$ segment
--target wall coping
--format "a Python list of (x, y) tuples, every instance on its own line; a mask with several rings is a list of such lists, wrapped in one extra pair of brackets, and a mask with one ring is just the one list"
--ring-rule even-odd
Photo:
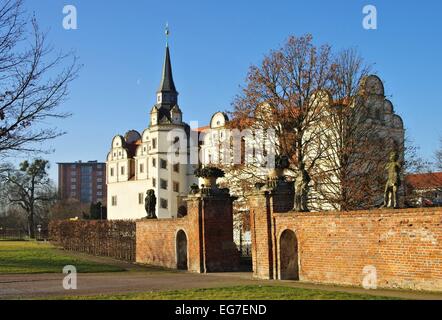
[(442, 216), (442, 207), (435, 207), (431, 208), (420, 208), (394, 209), (388, 209), (366, 210), (343, 212), (345, 211), (334, 211), (314, 212), (310, 212), (304, 213), (300, 212), (290, 211), (286, 213), (273, 213), (272, 216), (275, 217), (325, 217), (329, 216), (340, 217), (365, 217), (370, 216), (374, 217), (395, 216), (401, 216), (414, 215), (418, 214), (422, 216), (429, 216), (438, 214)]
[(184, 216), (186, 217), (178, 218), (169, 218), (151, 219), (139, 219), (135, 220), (135, 222), (136, 224), (141, 223), (155, 223), (172, 222), (183, 221), (188, 220), (189, 215)]

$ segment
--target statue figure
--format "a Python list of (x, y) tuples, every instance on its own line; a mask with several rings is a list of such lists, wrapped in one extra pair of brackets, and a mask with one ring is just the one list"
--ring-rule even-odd
[(309, 190), (309, 184), (311, 179), (306, 169), (304, 164), (302, 163), (299, 171), (295, 181), (295, 206), (294, 210), (300, 212), (310, 212), (307, 206)]
[(284, 172), (288, 167), (289, 169), (290, 164), (288, 156), (280, 155), (279, 155), (275, 157), (275, 168), (270, 172), (268, 177), (267, 180), (267, 185), (272, 188), (275, 188), (278, 184), (278, 183), (286, 181), (285, 180)]
[(395, 209), (399, 208), (398, 199), (398, 190), (401, 184), (400, 177), (402, 166), (399, 160), (399, 156), (397, 152), (393, 151), (390, 155), (389, 161), (385, 168), (387, 172), (388, 176), (386, 186), (385, 185), (384, 202), (382, 208), (395, 208)]
[(276, 156), (275, 161), (275, 168), (283, 170), (289, 168), (290, 164), (289, 159), (289, 157), (284, 155), (279, 155), (281, 156)]
[(147, 215), (147, 219), (157, 219), (156, 212), (156, 204), (157, 200), (155, 195), (155, 191), (151, 189), (149, 190), (147, 190), (145, 200), (145, 208)]

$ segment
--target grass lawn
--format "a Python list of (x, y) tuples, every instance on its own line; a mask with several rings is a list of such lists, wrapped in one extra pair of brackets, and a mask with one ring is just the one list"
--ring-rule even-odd
[(100, 272), (110, 272), (125, 271), (121, 268), (116, 266), (107, 265), (85, 260), (77, 257), (73, 257), (49, 244), (27, 241), (16, 242), (6, 241), (0, 241), (0, 274), (17, 274), (22, 273), (26, 274), (35, 273), (61, 273), (64, 266), (69, 265), (73, 265), (77, 268), (77, 272), (85, 273)]
[(242, 286), (222, 288), (198, 289), (168, 291), (137, 293), (110, 295), (82, 296), (76, 296), (64, 297), (60, 299), (88, 300), (385, 300), (393, 298), (368, 295), (339, 292), (305, 289), (283, 286), (260, 286)]

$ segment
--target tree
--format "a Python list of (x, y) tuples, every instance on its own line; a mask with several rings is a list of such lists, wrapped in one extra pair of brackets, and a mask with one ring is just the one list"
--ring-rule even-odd
[[(320, 122), (324, 114), (321, 110), (323, 106), (320, 95), (329, 89), (335, 69), (332, 59), (331, 47), (327, 45), (318, 47), (313, 44), (313, 39), (310, 34), (299, 38), (291, 36), (283, 47), (278, 50), (270, 52), (259, 66), (251, 66), (246, 81), (246, 86), (233, 102), (234, 110), (231, 114), (232, 118), (231, 127), (242, 129), (252, 128), (253, 130), (260, 129), (264, 131), (271, 129), (275, 134), (274, 142), (277, 155), (287, 156), (290, 160), (290, 166), (288, 170), (295, 174), (305, 168), (307, 173), (310, 174), (317, 161), (321, 158), (323, 150), (319, 147), (314, 157), (311, 154), (307, 164), (307, 149), (311, 142), (317, 139), (318, 132), (307, 132), (316, 123)], [(261, 167), (260, 163), (250, 164), (231, 168), (236, 171), (242, 171), (235, 175), (244, 177), (252, 184), (265, 177), (255, 175), (256, 168)]]
[(61, 220), (79, 217), (79, 218), (83, 217), (83, 213), (88, 212), (89, 208), (86, 204), (82, 204), (79, 200), (75, 199), (67, 199), (63, 200), (59, 200), (54, 203), (49, 210), (51, 220)]
[(49, 203), (55, 200), (56, 196), (55, 190), (48, 176), (48, 172), (49, 164), (47, 160), (37, 159), (30, 163), (27, 160), (21, 163), (18, 169), (8, 170), (2, 177), (2, 182), (4, 183), (7, 200), (10, 205), (18, 207), (22, 209), (27, 216), (29, 234), (30, 238), (35, 238), (35, 224), (36, 216), (43, 219), (42, 210)]
[(89, 213), (89, 219), (94, 220), (106, 220), (107, 216), (107, 210), (105, 206), (103, 206), (101, 202), (96, 202), (98, 203), (91, 203)]
[(330, 83), (328, 107), (323, 110), (326, 115), (321, 123), (312, 129), (318, 131), (319, 140), (309, 146), (313, 152), (319, 143), (324, 151), (318, 165), (313, 169), (314, 193), (316, 210), (329, 209), (347, 211), (361, 209), (368, 209), (378, 205), (382, 202), (381, 195), (385, 185), (385, 166), (388, 160), (390, 152), (395, 151), (403, 155), (403, 133), (402, 120), (394, 113), (392, 103), (385, 99), (383, 84), (377, 76), (369, 75), (371, 67), (365, 64), (363, 58), (353, 49), (346, 49), (337, 54), (334, 63), (335, 67), (334, 78)]
[[(329, 45), (315, 46), (310, 34), (300, 38), (290, 37), (284, 46), (266, 56), (260, 66), (251, 66), (246, 82), (246, 86), (235, 100), (229, 127), (265, 131), (271, 129), (275, 134), (273, 142), (276, 147), (276, 155), (288, 156), (291, 165), (285, 173), (296, 179), (295, 208), (302, 211), (310, 209), (319, 210), (348, 210), (370, 208), (382, 202), (380, 198), (385, 184), (385, 167), (391, 151), (395, 150), (402, 155), (404, 148), (402, 119), (394, 113), (393, 106), (385, 97), (383, 82), (378, 77), (370, 74), (371, 68), (353, 48), (334, 53)], [(258, 182), (263, 182), (267, 178), (260, 161), (233, 166), (227, 165), (225, 170), (234, 189), (243, 188), (245, 183), (250, 190)], [(255, 151), (255, 146), (263, 144), (259, 136), (253, 134), (254, 147), (249, 149)]]
[(442, 171), (442, 139), (441, 137), (440, 142), (439, 149), (436, 151), (435, 156), (435, 163), (436, 169)]
[(427, 173), (431, 171), (431, 163), (423, 158), (420, 154), (420, 147), (416, 145), (412, 139), (408, 136), (406, 136), (405, 141), (405, 149), (404, 153), (405, 157), (404, 166), (404, 175), (419, 173)]
[(46, 43), (46, 34), (40, 32), (35, 17), (29, 18), (23, 8), (23, 0), (4, 0), (0, 6), (0, 157), (6, 157), (17, 151), (26, 152), (42, 151), (41, 144), (50, 139), (54, 139), (64, 133), (47, 125), (48, 120), (55, 118), (64, 118), (70, 115), (57, 110), (68, 94), (68, 85), (76, 78), (79, 69), (75, 57), (70, 53), (66, 54), (60, 53), (56, 55)]

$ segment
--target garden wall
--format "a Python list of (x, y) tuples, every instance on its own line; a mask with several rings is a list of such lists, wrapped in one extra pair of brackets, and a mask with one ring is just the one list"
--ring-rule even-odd
[(382, 210), (324, 213), (297, 213), (279, 209), (284, 208), (284, 200), (278, 200), (270, 193), (251, 196), (252, 252), (255, 277), (267, 279), (292, 279), (310, 282), (344, 285), (360, 286), (364, 285), (381, 287), (436, 291), (442, 291), (442, 208), (391, 210)]
[(209, 196), (202, 195), (190, 196), (187, 200), (187, 216), (183, 218), (173, 219), (145, 220), (138, 220), (136, 224), (136, 262), (170, 268), (187, 270), (200, 273), (213, 272), (234, 271), (239, 269), (240, 254), (233, 241), (233, 220), (232, 203), (234, 199), (227, 194), (221, 193)]
[(106, 256), (131, 262), (135, 261), (135, 231), (136, 223), (131, 221), (70, 221), (64, 220), (62, 221), (51, 221), (49, 225), (49, 235), (50, 241), (66, 250), (76, 251), (101, 256)]

